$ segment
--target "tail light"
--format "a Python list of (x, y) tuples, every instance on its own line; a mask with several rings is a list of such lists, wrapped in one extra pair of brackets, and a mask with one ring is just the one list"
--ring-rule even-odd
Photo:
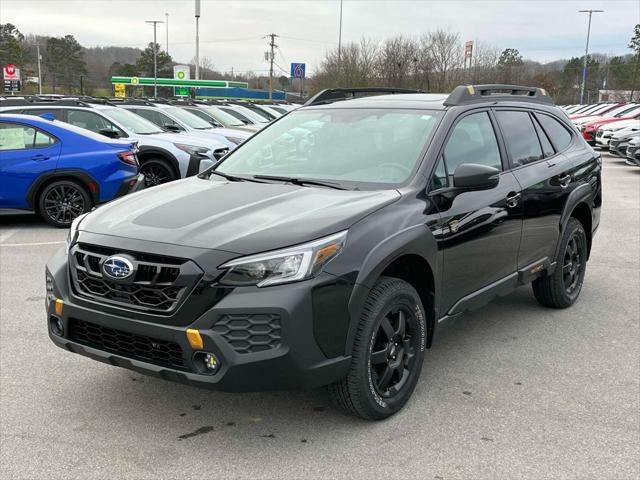
[(131, 151), (125, 151), (127, 152), (122, 152), (118, 153), (118, 158), (119, 156), (120, 160), (129, 165), (139, 167), (139, 163), (137, 157), (135, 153)]

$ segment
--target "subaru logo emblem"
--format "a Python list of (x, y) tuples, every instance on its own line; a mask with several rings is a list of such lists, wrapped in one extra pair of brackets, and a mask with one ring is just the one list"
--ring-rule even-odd
[(125, 279), (132, 275), (134, 270), (132, 262), (126, 258), (121, 256), (112, 256), (106, 259), (102, 267), (103, 273), (108, 277), (119, 280)]

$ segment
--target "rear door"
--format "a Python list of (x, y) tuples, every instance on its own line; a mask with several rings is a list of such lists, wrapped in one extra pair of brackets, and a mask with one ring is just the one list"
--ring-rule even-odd
[[(554, 146), (534, 114), (526, 110), (506, 109), (496, 109), (496, 115), (509, 155), (510, 168), (521, 186), (524, 211), (524, 219), (521, 244), (518, 256), (518, 269), (534, 268), (541, 263), (552, 262), (560, 232), (560, 218), (570, 189), (572, 164), (563, 153), (567, 146), (564, 142)], [(571, 134), (560, 124), (558, 125), (571, 141)], [(558, 122), (545, 115), (545, 121)]]
[(29, 189), (35, 180), (41, 175), (56, 169), (61, 147), (59, 141), (54, 137), (42, 131), (28, 125), (15, 122), (2, 122), (0, 124), (0, 208), (28, 208), (26, 197)]

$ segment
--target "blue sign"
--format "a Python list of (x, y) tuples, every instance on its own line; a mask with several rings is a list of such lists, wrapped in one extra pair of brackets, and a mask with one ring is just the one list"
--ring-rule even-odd
[(305, 74), (306, 64), (304, 63), (291, 63), (291, 77), (294, 78), (305, 78)]

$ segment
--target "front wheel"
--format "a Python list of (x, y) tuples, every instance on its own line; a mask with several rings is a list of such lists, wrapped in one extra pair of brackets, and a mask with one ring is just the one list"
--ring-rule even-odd
[(536, 279), (532, 285), (534, 295), (541, 305), (553, 308), (566, 308), (572, 305), (577, 299), (580, 293), (584, 279), (588, 254), (587, 239), (586, 234), (581, 222), (572, 217), (567, 223), (556, 260), (556, 266), (553, 274)]
[(144, 176), (145, 187), (151, 187), (175, 180), (176, 178), (170, 165), (166, 161), (159, 159), (150, 159), (143, 162), (140, 168), (140, 171)]
[(406, 403), (412, 394), (421, 372), (424, 354), (426, 325), (424, 311), (419, 295), (411, 285), (402, 280), (389, 277), (381, 277), (370, 292), (362, 312), (353, 346), (351, 367), (345, 378), (329, 386), (329, 394), (336, 405), (352, 414), (368, 420), (381, 420), (398, 412)]
[(39, 211), (44, 220), (55, 227), (62, 228), (69, 227), (75, 218), (91, 210), (92, 204), (90, 197), (84, 187), (74, 181), (68, 180), (59, 180), (51, 183), (44, 188), (40, 194), (38, 200)]

